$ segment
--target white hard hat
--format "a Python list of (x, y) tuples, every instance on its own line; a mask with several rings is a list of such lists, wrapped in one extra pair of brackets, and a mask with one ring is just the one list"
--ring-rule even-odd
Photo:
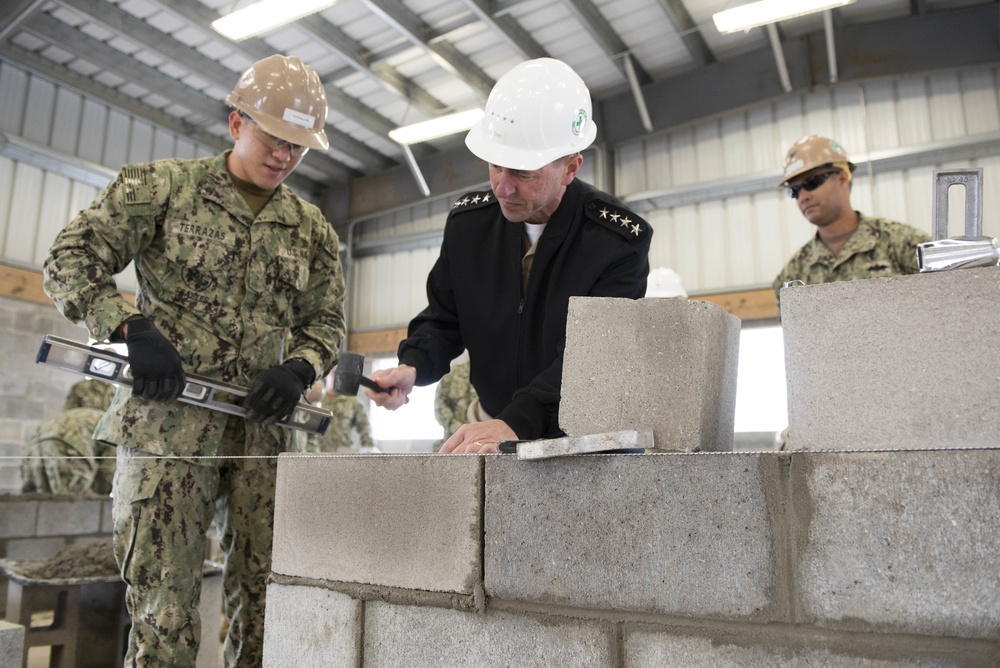
[(472, 153), (488, 163), (510, 169), (535, 170), (561, 157), (576, 153), (588, 147), (595, 140), (597, 128), (592, 118), (592, 106), (589, 90), (576, 72), (563, 62), (550, 58), (540, 58), (521, 63), (502, 76), (495, 85), (486, 104), (484, 118), (469, 131), (464, 142)]
[(688, 295), (682, 284), (681, 277), (674, 270), (664, 267), (660, 267), (650, 271), (647, 281), (647, 286), (645, 297), (650, 298), (657, 297), (661, 298), (672, 297), (682, 297), (686, 298)]

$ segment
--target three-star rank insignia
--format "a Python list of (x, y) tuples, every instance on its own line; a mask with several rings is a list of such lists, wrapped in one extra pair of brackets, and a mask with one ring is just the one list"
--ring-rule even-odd
[(495, 203), (496, 199), (492, 191), (482, 191), (480, 192), (473, 192), (467, 193), (454, 202), (452, 208), (452, 213), (457, 213), (464, 210), (469, 210), (483, 207)]
[(588, 218), (602, 225), (615, 231), (633, 242), (648, 236), (650, 227), (648, 223), (638, 215), (615, 204), (601, 199), (593, 199), (586, 204), (586, 213)]

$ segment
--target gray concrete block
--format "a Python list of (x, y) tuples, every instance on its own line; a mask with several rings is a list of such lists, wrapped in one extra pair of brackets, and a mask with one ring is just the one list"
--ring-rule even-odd
[(77, 497), (65, 497), (39, 501), (36, 535), (40, 537), (59, 535), (81, 535), (98, 533), (101, 528), (101, 499)]
[(491, 457), (486, 462), (485, 589), (490, 597), (593, 608), (696, 616), (766, 620), (788, 617), (774, 590), (776, 578), (768, 504), (763, 488), (777, 476), (777, 457), (772, 455), (730, 454), (586, 455), (538, 462), (520, 461), (513, 457)]
[(993, 417), (1000, 413), (1000, 359), (995, 350), (996, 331), (1000, 330), (1000, 268), (990, 267), (787, 288), (782, 291), (781, 300), (788, 383), (789, 433), (791, 449), (847, 449), (928, 448), (1000, 445)]
[(100, 516), (100, 532), (109, 535), (113, 533), (113, 526), (114, 528), (112, 513), (113, 501), (109, 498), (101, 501)]
[(496, 611), (480, 614), (439, 608), (400, 606), (376, 602), (366, 605), (364, 654), (365, 668), (415, 668), (447, 666), (460, 666), (464, 668), (507, 667), (528, 668), (550, 668), (557, 666), (580, 668), (605, 668), (616, 664), (612, 651), (612, 628), (595, 621), (520, 616)]
[[(320, 588), (270, 583), (267, 589), (264, 640), (263, 668), (355, 668), (361, 665), (362, 603), (346, 595)], [(364, 666), (373, 666), (366, 658)]]
[(24, 650), (25, 627), (20, 625), (0, 620), (0, 666), (13, 668), (22, 666)]
[(797, 572), (801, 608), (806, 621), (841, 628), (869, 630), (873, 627), (908, 633), (971, 638), (1000, 636), (1000, 569), (996, 568), (1000, 545), (997, 520), (1000, 515), (1000, 451), (953, 451), (885, 453), (814, 453), (792, 456), (793, 503), (801, 517), (796, 527), (799, 558)]
[(68, 542), (62, 537), (48, 537), (46, 538), (32, 538), (14, 539), (6, 541), (6, 553), (3, 558), (14, 560), (39, 560), (51, 558)]
[(196, 659), (196, 668), (223, 668), (222, 653), (222, 644), (219, 639), (221, 625), (223, 600), (223, 578), (222, 571), (214, 569), (203, 574), (201, 596), (199, 604), (199, 612), (201, 619), (201, 642)]
[(559, 419), (560, 428), (572, 435), (652, 428), (657, 449), (685, 451), (727, 451), (732, 449), (740, 323), (739, 319), (711, 303), (678, 299), (630, 299), (573, 297), (569, 303)]
[(8, 495), (0, 497), (0, 538), (34, 537), (38, 511), (39, 501), (22, 498), (16, 495)]
[(798, 668), (936, 668), (982, 666), (990, 665), (982, 659), (975, 661), (975, 656), (953, 652), (922, 656), (912, 651), (874, 651), (873, 645), (877, 646), (879, 640), (871, 637), (857, 643), (853, 652), (835, 651), (829, 649), (756, 642), (740, 644), (715, 638), (670, 635), (652, 632), (635, 632), (625, 634), (625, 668), (738, 668), (772, 666), (794, 666)]
[(482, 457), (439, 455), (341, 455), (285, 454), (279, 457), (272, 571), (281, 574), (421, 590), (471, 594), (481, 579)]

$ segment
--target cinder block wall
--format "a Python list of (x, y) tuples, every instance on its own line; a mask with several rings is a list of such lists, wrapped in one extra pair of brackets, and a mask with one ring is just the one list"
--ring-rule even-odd
[(41, 421), (59, 412), (69, 388), (83, 377), (49, 366), (34, 363), (43, 335), (51, 334), (86, 343), (87, 335), (85, 330), (74, 326), (63, 318), (53, 306), (0, 297), (0, 494), (20, 491), (21, 485), (18, 457), (22, 454), (24, 444), (31, 436)]
[(514, 456), (385, 456), (281, 455), (274, 560), (265, 634), (265, 666), (440, 666), (597, 666), (619, 668), (666, 666), (996, 666), (1000, 660), (1000, 534), (995, 530), (1000, 511), (1000, 450), (890, 453), (725, 453), (580, 456), (539, 462), (520, 461)]
[[(793, 453), (687, 452), (696, 448), (682, 442), (675, 453), (583, 456), (523, 462), (514, 455), (375, 457), (284, 455), (280, 456), (274, 556), (265, 630), (265, 666), (369, 667), (472, 666), (587, 666), (617, 668), (788, 666), (825, 667), (1000, 666), (1000, 443), (994, 426), (996, 411), (958, 410), (990, 404), (996, 398), (995, 325), (1000, 268), (787, 289), (785, 328)], [(589, 383), (564, 383), (564, 391), (591, 393)], [(916, 441), (904, 427), (912, 422), (924, 440)], [(940, 385), (930, 394), (921, 383), (930, 377)], [(923, 372), (913, 375), (914, 356), (920, 356)], [(626, 356), (618, 366), (643, 362)]]

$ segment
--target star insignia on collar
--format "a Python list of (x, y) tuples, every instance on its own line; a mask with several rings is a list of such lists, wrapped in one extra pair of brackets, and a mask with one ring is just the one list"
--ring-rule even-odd
[(637, 236), (639, 236), (641, 230), (639, 224), (636, 224), (632, 226), (632, 233), (633, 233)]
[(479, 203), (481, 200), (480, 196), (476, 195), (471, 200), (472, 203), (475, 204)]
[(604, 208), (599, 212), (602, 219), (606, 219), (609, 212), (606, 208)]
[(630, 225), (632, 221), (626, 216), (627, 217), (622, 217), (621, 220), (620, 225), (623, 227), (628, 228)]
[(615, 213), (611, 215), (611, 220), (614, 222), (618, 222), (618, 220), (621, 216), (621, 214)]
[(482, 200), (485, 204), (485, 202), (489, 202), (491, 198), (491, 194), (489, 193), (488, 193), (483, 196)]

